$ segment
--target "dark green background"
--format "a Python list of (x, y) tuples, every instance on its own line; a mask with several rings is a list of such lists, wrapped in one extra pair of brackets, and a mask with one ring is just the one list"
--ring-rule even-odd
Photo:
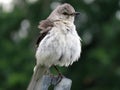
[[(32, 70), (35, 64), (35, 45), (36, 39), (39, 34), (39, 29), (37, 28), (39, 21), (46, 18), (50, 13), (52, 11), (51, 6), (52, 4), (53, 6), (55, 2), (65, 3), (64, 2), (70, 3), (77, 11), (81, 12), (81, 14), (76, 20), (77, 30), (82, 39), (82, 52), (81, 57), (79, 61), (74, 63), (73, 65), (67, 68), (62, 67), (60, 69), (66, 77), (67, 77), (73, 80), (72, 86), (72, 90), (120, 90), (120, 0), (95, 0), (91, 3), (87, 3), (84, 1), (90, 1), (88, 0), (38, 0), (37, 2), (33, 3), (29, 3), (25, 0), (15, 0), (16, 2), (15, 7), (13, 11), (9, 13), (4, 12), (0, 6), (0, 90), (26, 90), (28, 84), (31, 78), (32, 74)], [(27, 35), (23, 36), (27, 31)]]

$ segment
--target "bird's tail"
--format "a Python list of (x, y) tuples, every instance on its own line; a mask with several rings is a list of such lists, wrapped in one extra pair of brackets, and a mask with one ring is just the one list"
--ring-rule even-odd
[(37, 66), (37, 64), (34, 69), (34, 72), (31, 80), (27, 89), (28, 90), (35, 90), (36, 84), (37, 86), (38, 81), (40, 81), (47, 70), (47, 67), (43, 66), (39, 66), (41, 65)]

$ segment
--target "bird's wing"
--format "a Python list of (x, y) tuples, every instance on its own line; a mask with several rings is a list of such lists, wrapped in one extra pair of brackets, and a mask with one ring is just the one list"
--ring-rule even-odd
[(41, 32), (36, 42), (36, 47), (38, 47), (38, 46), (41, 41), (46, 35), (48, 32), (47, 30), (46, 32), (42, 33)]
[(42, 20), (39, 25), (38, 28), (41, 29), (40, 34), (38, 38), (36, 43), (36, 47), (38, 47), (38, 46), (41, 41), (48, 33), (52, 28), (53, 26), (53, 24), (50, 20), (46, 19), (47, 20)]

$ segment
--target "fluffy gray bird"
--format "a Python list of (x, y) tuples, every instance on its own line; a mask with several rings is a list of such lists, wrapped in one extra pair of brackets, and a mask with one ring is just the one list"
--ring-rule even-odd
[(34, 71), (31, 82), (30, 83), (27, 90), (35, 90), (35, 86), (38, 80), (45, 74), (46, 70), (52, 66), (53, 65), (64, 66), (68, 67), (67, 66), (74, 64), (72, 63), (76, 61), (79, 59), (81, 51), (81, 45), (80, 40), (81, 40), (78, 34), (77, 33), (76, 28), (74, 24), (74, 20), (75, 16), (79, 14), (78, 12), (75, 12), (74, 8), (69, 4), (65, 3), (65, 4), (60, 5), (54, 10), (53, 11), (46, 20), (41, 21), (38, 27), (41, 29), (40, 36), (36, 44), (37, 46), (36, 55), (36, 65), (34, 69)]

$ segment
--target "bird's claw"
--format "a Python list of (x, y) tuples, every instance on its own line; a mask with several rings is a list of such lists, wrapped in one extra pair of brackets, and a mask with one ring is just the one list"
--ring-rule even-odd
[(55, 86), (60, 83), (63, 77), (64, 77), (60, 72), (57, 78), (57, 80)]

